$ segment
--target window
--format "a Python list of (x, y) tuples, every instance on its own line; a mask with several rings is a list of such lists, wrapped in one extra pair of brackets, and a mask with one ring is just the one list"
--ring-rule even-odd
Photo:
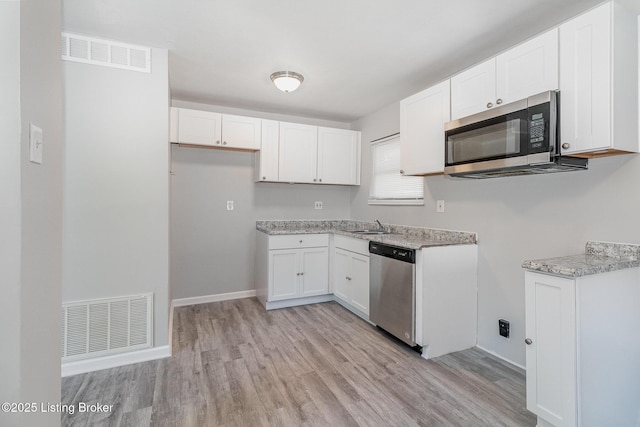
[(400, 135), (396, 134), (371, 143), (372, 156), (373, 162), (373, 175), (370, 193), (369, 204), (390, 205), (424, 205), (424, 178), (419, 176), (404, 176), (400, 174)]

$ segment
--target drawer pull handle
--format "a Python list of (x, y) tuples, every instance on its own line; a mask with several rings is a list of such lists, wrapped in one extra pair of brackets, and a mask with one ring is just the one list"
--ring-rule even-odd
[(525, 342), (527, 345), (531, 345), (533, 341), (529, 338), (527, 338), (526, 337)]

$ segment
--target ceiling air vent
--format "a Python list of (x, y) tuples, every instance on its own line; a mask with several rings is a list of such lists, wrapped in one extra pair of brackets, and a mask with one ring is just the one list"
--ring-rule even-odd
[(127, 70), (142, 72), (151, 73), (151, 48), (123, 43), (108, 40), (68, 33), (62, 33), (61, 38), (61, 54), (63, 60), (78, 62), (109, 67)]

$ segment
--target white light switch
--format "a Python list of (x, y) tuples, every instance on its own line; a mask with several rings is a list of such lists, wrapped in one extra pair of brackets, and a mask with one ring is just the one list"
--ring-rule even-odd
[(42, 164), (43, 154), (43, 133), (42, 129), (30, 123), (30, 161), (37, 164)]
[(230, 211), (234, 210), (234, 203), (231, 199), (231, 201), (227, 201), (227, 210)]
[(437, 200), (436, 211), (436, 212), (440, 213), (444, 212), (444, 200)]

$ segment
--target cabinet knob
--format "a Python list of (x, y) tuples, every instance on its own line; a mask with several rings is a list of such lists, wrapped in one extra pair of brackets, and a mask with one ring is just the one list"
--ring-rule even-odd
[(319, 182), (322, 182), (322, 179), (319, 179)]
[(487, 108), (491, 108), (493, 107), (493, 103), (489, 102), (488, 104), (487, 102)]
[(563, 143), (562, 145), (562, 149), (568, 149), (570, 148), (570, 144), (568, 143)]
[(529, 338), (527, 338), (526, 337), (525, 342), (527, 345), (531, 345), (533, 341)]
[(400, 173), (403, 174), (406, 172), (404, 170), (400, 170)]
[(503, 100), (501, 99), (497, 99), (496, 102), (497, 106), (498, 105), (502, 104)]
[(218, 144), (219, 146), (220, 142), (219, 139), (218, 141), (217, 139), (216, 144)]
[(300, 276), (303, 276), (304, 274), (304, 272), (302, 272), (301, 271)]
[(223, 141), (223, 145), (227, 145), (227, 142), (225, 141)]
[(266, 176), (263, 176), (262, 179), (265, 180), (266, 180)]
[(350, 281), (353, 280), (351, 278), (347, 276), (346, 279)]
[(315, 182), (317, 182), (317, 179), (315, 178), (312, 180)]
[(302, 244), (303, 242), (303, 240), (300, 240), (299, 243)]

